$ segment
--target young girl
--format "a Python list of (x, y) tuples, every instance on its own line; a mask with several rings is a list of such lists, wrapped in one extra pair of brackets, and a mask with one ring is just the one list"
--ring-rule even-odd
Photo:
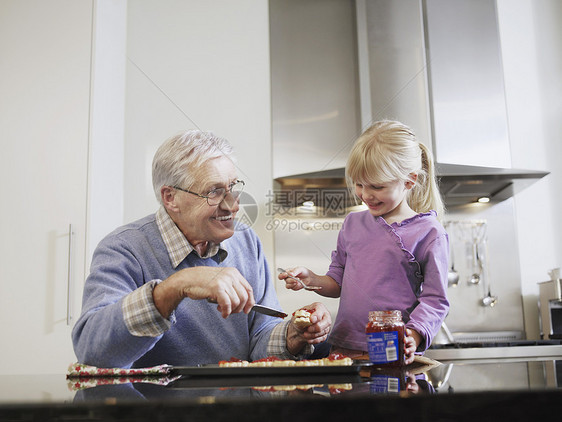
[(365, 211), (350, 213), (345, 219), (337, 241), (337, 248), (332, 254), (332, 261), (326, 276), (318, 275), (303, 267), (297, 267), (279, 275), (279, 279), (285, 279), (287, 289), (298, 290), (302, 287), (287, 275), (298, 277), (306, 284), (323, 288), (316, 293), (329, 297), (340, 297), (338, 314), (329, 338), (332, 349), (352, 357), (364, 354), (367, 350), (365, 329), (370, 311), (400, 309), (406, 328), (405, 349), (406, 365), (414, 361), (414, 351), (421, 352), (428, 348), (439, 329), (449, 309), (446, 293), (447, 284), (448, 237), (438, 218), (443, 214), (443, 205), (436, 182), (432, 156), (429, 150), (417, 140), (413, 132), (404, 124), (394, 121), (379, 121), (369, 128), (358, 138), (349, 156), (346, 167), (346, 179), (351, 191), (369, 208)]

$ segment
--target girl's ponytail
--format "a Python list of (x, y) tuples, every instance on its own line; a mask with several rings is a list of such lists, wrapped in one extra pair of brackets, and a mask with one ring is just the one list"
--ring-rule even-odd
[(408, 202), (411, 208), (417, 212), (427, 212), (433, 209), (437, 212), (438, 219), (441, 220), (445, 211), (443, 201), (437, 184), (436, 175), (433, 159), (431, 152), (422, 142), (418, 143), (421, 150), (421, 162), (422, 168), (418, 175), (418, 178), (408, 197)]

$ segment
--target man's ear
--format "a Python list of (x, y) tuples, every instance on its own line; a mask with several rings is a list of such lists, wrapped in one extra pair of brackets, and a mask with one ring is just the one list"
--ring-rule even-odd
[(414, 187), (418, 177), (418, 174), (416, 173), (410, 173), (409, 175), (409, 179), (405, 182), (405, 186), (408, 190), (413, 188)]
[(179, 208), (176, 202), (176, 195), (177, 191), (173, 188), (168, 186), (162, 186), (160, 193), (161, 193), (161, 197), (163, 206), (168, 210), (174, 212), (178, 212)]

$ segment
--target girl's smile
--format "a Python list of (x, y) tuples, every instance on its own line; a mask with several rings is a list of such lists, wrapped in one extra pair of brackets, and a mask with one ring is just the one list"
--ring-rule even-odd
[(373, 203), (364, 200), (363, 202), (366, 204), (369, 209), (376, 210), (380, 209), (380, 208), (383, 204), (383, 202), (379, 202)]

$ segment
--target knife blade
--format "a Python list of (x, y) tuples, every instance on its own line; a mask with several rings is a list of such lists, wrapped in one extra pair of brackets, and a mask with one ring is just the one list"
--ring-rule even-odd
[(253, 311), (267, 315), (276, 317), (284, 319), (287, 315), (287, 314), (281, 311), (262, 305), (257, 304), (252, 307)]
[[(251, 310), (260, 313), (270, 316), (277, 317), (283, 319), (288, 316), (287, 314), (279, 310), (277, 310), (273, 308), (258, 304), (255, 304), (252, 308)], [(207, 302), (216, 304), (218, 302), (217, 301), (211, 298), (207, 298)]]

